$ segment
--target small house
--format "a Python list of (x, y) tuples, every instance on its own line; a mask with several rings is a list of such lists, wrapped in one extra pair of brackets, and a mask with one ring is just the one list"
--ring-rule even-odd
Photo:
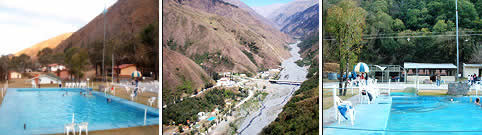
[(18, 72), (12, 71), (10, 71), (8, 77), (8, 79), (21, 79), (22, 78), (22, 74)]
[(131, 77), (131, 74), (135, 71), (137, 71), (136, 65), (134, 64), (124, 64), (117, 66), (114, 68), (116, 72), (115, 71), (115, 75), (119, 74), (119, 77)]
[(38, 77), (39, 79), (39, 83), (42, 84), (57, 84), (61, 83), (61, 79), (58, 77), (54, 75), (50, 74), (43, 74)]

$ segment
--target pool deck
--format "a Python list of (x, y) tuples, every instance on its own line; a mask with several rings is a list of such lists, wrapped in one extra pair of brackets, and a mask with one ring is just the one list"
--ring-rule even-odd
[[(339, 125), (337, 121), (329, 125), (324, 125), (323, 130), (323, 135), (332, 135), (337, 134), (341, 135), (358, 134), (385, 134), (384, 131), (379, 130), (386, 130), (390, 113), (391, 107), (392, 98), (389, 96), (380, 96), (371, 103), (373, 104), (361, 104), (355, 105), (355, 118), (354, 125), (351, 125), (351, 122), (343, 119)], [(331, 115), (331, 117), (335, 117), (333, 113), (323, 115)], [(359, 130), (349, 130), (351, 129), (361, 129)], [(354, 97), (353, 97), (353, 99), (359, 99)], [(368, 131), (362, 129), (368, 129)]]

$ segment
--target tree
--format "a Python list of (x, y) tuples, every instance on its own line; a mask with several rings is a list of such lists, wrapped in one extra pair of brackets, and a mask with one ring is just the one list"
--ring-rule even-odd
[[(354, 1), (347, 0), (343, 0), (337, 4), (327, 10), (327, 31), (333, 33), (333, 34), (338, 45), (336, 47), (337, 55), (340, 65), (340, 72), (339, 72), (341, 79), (340, 79), (339, 87), (343, 89), (342, 84), (345, 79), (343, 76), (343, 71), (348, 72), (348, 66), (354, 64), (357, 59), (359, 53), (361, 48), (360, 44), (362, 40), (363, 29), (365, 25), (365, 10), (359, 7), (357, 7)], [(342, 95), (346, 95), (346, 90), (340, 89), (339, 94)], [(345, 83), (345, 89), (347, 84)]]
[(72, 75), (77, 79), (82, 78), (84, 74), (82, 73), (86, 70), (87, 70), (86, 66), (89, 65), (88, 55), (88, 51), (86, 49), (82, 48), (72, 47), (67, 50), (65, 54), (65, 62), (67, 67), (70, 71), (71, 75)]
[(52, 49), (47, 47), (47, 48), (42, 49), (42, 50), (37, 53), (38, 61), (42, 66), (47, 66), (45, 65), (52, 64), (54, 62), (53, 59), (52, 54), (53, 56), (53, 51)]
[(25, 54), (21, 54), (20, 56), (13, 56), (10, 61), (8, 65), (9, 65), (9, 69), (11, 69), (18, 72), (24, 72), (26, 68), (30, 68), (33, 64), (29, 56)]
[(402, 20), (398, 19), (395, 19), (395, 20), (392, 27), (394, 31), (400, 32), (401, 31), (405, 29), (405, 26)]
[(447, 23), (446, 25), (445, 20), (438, 20), (437, 22), (433, 27), (433, 31), (436, 32), (446, 32), (447, 30)]

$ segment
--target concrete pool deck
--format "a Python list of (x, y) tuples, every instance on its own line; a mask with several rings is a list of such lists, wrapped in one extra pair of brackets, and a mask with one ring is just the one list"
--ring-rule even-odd
[[(351, 125), (351, 122), (346, 120), (342, 120), (339, 125), (337, 121), (329, 125), (325, 125), (323, 128), (323, 135), (346, 134), (372, 134), (374, 133), (379, 134), (383, 134), (387, 127), (391, 108), (392, 97), (388, 96), (380, 96), (371, 104), (361, 104), (355, 105), (355, 112), (356, 110), (354, 125)], [(334, 118), (334, 112), (329, 114), (323, 114), (325, 115), (329, 115)], [(358, 103), (358, 96), (356, 96), (351, 98), (356, 100)], [(330, 108), (330, 109), (334, 110), (334, 107)], [(353, 129), (361, 129), (359, 130), (351, 130)], [(363, 129), (368, 129), (368, 131)]]

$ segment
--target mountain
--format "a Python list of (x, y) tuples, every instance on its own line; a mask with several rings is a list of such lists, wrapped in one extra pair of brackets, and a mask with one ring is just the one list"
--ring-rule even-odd
[(295, 0), (281, 7), (276, 10), (271, 14), (267, 16), (267, 18), (279, 26), (279, 28), (282, 28), (289, 23), (286, 20), (291, 16), (299, 12), (301, 12), (311, 7), (316, 4), (318, 4), (318, 0)]
[(93, 44), (97, 42), (102, 42), (104, 37), (104, 19), (105, 17), (106, 29), (106, 40), (110, 40), (129, 39), (134, 37), (146, 27), (150, 24), (155, 24), (159, 19), (159, 1), (155, 0), (118, 0), (115, 4), (111, 6), (105, 16), (99, 11), (99, 15), (97, 16), (87, 24), (80, 29), (74, 33), (57, 47), (56, 50), (62, 52), (67, 48), (74, 47), (81, 47), (86, 48)]
[(291, 16), (287, 17), (285, 21), (286, 26), (285, 24), (281, 29), (281, 31), (296, 37), (301, 37), (307, 35), (309, 35), (316, 31), (318, 31), (319, 23), (319, 4), (316, 4), (301, 12), (296, 13)]
[(68, 38), (73, 34), (71, 33), (65, 33), (49, 39), (36, 44), (28, 48), (22, 50), (16, 53), (15, 56), (20, 56), (21, 54), (25, 54), (29, 56), (33, 59), (36, 59), (37, 55), (38, 52), (45, 48), (55, 48), (63, 41)]
[(256, 12), (264, 17), (268, 17), (270, 15), (275, 11), (281, 7), (287, 4), (285, 3), (277, 3), (275, 4), (263, 6), (260, 6), (252, 7)]
[[(289, 36), (281, 32), (264, 21), (262, 17), (253, 10), (239, 1), (231, 0), (227, 1), (219, 0), (163, 0), (163, 35), (163, 48), (177, 52), (189, 58), (210, 75), (221, 72), (238, 72), (253, 73), (261, 69), (272, 68), (278, 67), (282, 60), (289, 57), (289, 53), (286, 45), (293, 41)], [(188, 80), (198, 86), (199, 80)], [(176, 84), (169, 84), (168, 88), (176, 88)], [(178, 78), (171, 78), (177, 80), (181, 80), (181, 75), (177, 75)], [(170, 64), (166, 66), (176, 66)], [(194, 88), (199, 89), (199, 87)]]
[[(171, 87), (174, 86), (180, 86), (184, 84), (192, 85), (188, 87), (195, 88), (204, 87), (205, 83), (208, 83), (213, 81), (205, 71), (193, 61), (187, 57), (175, 51), (170, 50), (166, 48), (163, 48), (162, 56), (163, 60), (163, 66), (162, 70), (163, 74), (162, 79), (163, 77), (163, 101), (168, 102), (165, 100), (172, 99), (168, 96), (178, 95), (179, 93), (179, 97), (182, 93), (188, 93), (181, 89), (177, 89), (180, 87)], [(193, 89), (188, 89), (191, 90)]]

